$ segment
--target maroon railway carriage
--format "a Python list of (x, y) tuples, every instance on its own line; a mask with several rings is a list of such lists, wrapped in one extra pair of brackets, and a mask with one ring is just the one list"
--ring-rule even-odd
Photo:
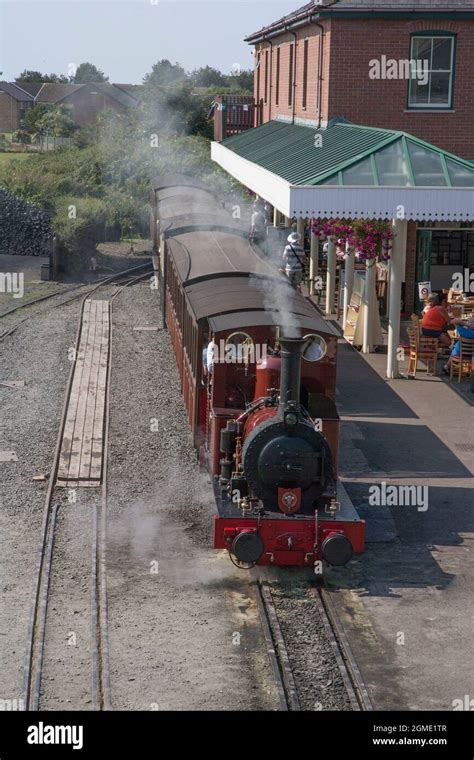
[(337, 332), (319, 313), (312, 303), (291, 287), (285, 277), (250, 245), (246, 233), (206, 187), (187, 178), (166, 176), (155, 182), (156, 217), (152, 221), (159, 242), (163, 313), (176, 357), (183, 397), (195, 445), (212, 476), (217, 506), (214, 529), (214, 547), (228, 550), (235, 564), (245, 567), (260, 564), (311, 566), (322, 560), (341, 565), (364, 548), (364, 525), (353, 509), (336, 501), (339, 419), (335, 403)]

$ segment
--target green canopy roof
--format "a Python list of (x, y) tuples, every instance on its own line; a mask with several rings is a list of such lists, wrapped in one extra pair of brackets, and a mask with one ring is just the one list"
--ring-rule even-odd
[(474, 187), (474, 168), (473, 164), (406, 133), (393, 130), (362, 126), (340, 121), (332, 124), (325, 129), (289, 124), (282, 121), (270, 121), (259, 127), (228, 138), (222, 142), (223, 146), (245, 159), (279, 176), (292, 185), (316, 185), (386, 187)]

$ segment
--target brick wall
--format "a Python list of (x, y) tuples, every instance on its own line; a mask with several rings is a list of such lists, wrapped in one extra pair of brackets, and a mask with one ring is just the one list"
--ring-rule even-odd
[[(323, 123), (336, 116), (342, 116), (356, 123), (402, 130), (413, 134), (462, 157), (474, 160), (474, 21), (412, 21), (408, 19), (341, 19), (324, 22), (322, 101), (321, 115), (317, 106), (320, 29), (310, 24), (296, 31), (296, 81), (294, 108), (288, 104), (288, 94), (290, 63), (290, 44), (295, 42), (293, 35), (286, 33), (273, 38), (273, 51), (268, 41), (256, 45), (256, 57), (260, 53), (259, 73), (255, 76), (254, 97), (262, 101), (263, 122), (278, 117), (304, 119), (318, 123), (321, 116)], [(369, 62), (382, 56), (404, 60), (410, 58), (410, 33), (429, 30), (451, 32), (457, 34), (453, 111), (407, 111), (408, 82), (404, 80), (369, 79)], [(309, 40), (308, 90), (307, 107), (303, 110), (303, 54), (305, 37)], [(276, 49), (280, 47), (280, 80), (279, 105), (276, 104)], [(268, 52), (268, 78), (267, 97), (265, 103), (265, 52)]]
[(121, 114), (126, 112), (127, 108), (101, 92), (97, 91), (99, 94), (95, 95), (91, 94), (94, 89), (92, 85), (89, 92), (89, 88), (83, 88), (61, 102), (71, 107), (73, 112), (73, 117), (76, 123), (80, 126), (96, 122), (97, 114), (106, 109), (111, 109)]
[[(464, 158), (474, 159), (474, 21), (431, 21), (385, 20), (344, 20), (334, 23), (331, 35), (331, 64), (328, 112), (329, 118), (341, 115), (357, 123), (406, 131)], [(397, 60), (410, 58), (410, 33), (430, 30), (457, 33), (453, 112), (439, 110), (435, 112), (407, 111), (407, 99), (408, 81), (399, 79), (371, 80), (368, 75), (370, 59), (378, 59), (383, 55)]]
[(408, 316), (414, 311), (415, 297), (416, 263), (417, 231), (417, 223), (410, 221), (407, 226), (407, 244), (406, 251), (405, 274), (405, 311)]
[[(256, 46), (256, 61), (260, 59), (260, 65), (256, 72), (254, 82), (254, 95), (256, 102), (263, 101), (263, 123), (278, 116), (291, 120), (292, 117), (318, 121), (320, 116), (318, 104), (319, 62), (321, 38), (321, 30), (313, 25), (308, 25), (302, 29), (295, 32), (296, 37), (289, 33), (282, 34), (272, 40), (272, 44), (265, 42)], [(329, 73), (330, 29), (330, 21), (324, 21), (322, 101), (321, 119), (327, 110)], [(306, 108), (303, 107), (304, 41), (308, 39), (308, 66)], [(296, 55), (293, 47), (293, 67), (296, 59), (296, 77), (293, 77), (296, 86), (292, 88), (292, 104), (289, 103), (290, 77), (290, 45), (296, 45)], [(277, 51), (278, 47), (280, 51), (280, 73), (277, 99)], [(268, 60), (267, 82), (268, 86), (265, 94), (266, 66)], [(261, 80), (258, 88), (258, 76)]]
[(15, 131), (19, 126), (19, 103), (7, 93), (0, 91), (0, 132), (6, 132)]

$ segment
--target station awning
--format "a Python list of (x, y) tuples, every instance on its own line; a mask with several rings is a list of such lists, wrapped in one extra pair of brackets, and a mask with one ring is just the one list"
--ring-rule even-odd
[(377, 219), (401, 218), (406, 220), (461, 221), (474, 221), (474, 165), (411, 135), (400, 131), (356, 125), (340, 120), (323, 129), (291, 124), (281, 121), (271, 121), (259, 127), (228, 138), (221, 143), (211, 143), (211, 158), (233, 177), (274, 206), (287, 217), (301, 217)]

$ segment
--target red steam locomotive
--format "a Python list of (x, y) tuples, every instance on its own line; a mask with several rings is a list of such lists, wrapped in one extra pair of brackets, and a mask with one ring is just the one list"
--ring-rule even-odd
[(337, 502), (337, 465), (340, 422), (335, 403), (337, 331), (300, 292), (294, 290), (272, 261), (250, 246), (246, 229), (234, 222), (229, 211), (202, 182), (178, 175), (163, 175), (154, 182), (152, 201), (152, 234), (159, 261), (163, 316), (175, 353), (187, 415), (201, 463), (207, 466), (212, 476), (217, 508), (214, 525), (214, 547), (227, 550), (234, 564), (247, 568), (254, 565), (313, 566), (323, 561), (333, 565), (345, 565), (355, 553), (364, 551), (364, 524), (350, 504)]

